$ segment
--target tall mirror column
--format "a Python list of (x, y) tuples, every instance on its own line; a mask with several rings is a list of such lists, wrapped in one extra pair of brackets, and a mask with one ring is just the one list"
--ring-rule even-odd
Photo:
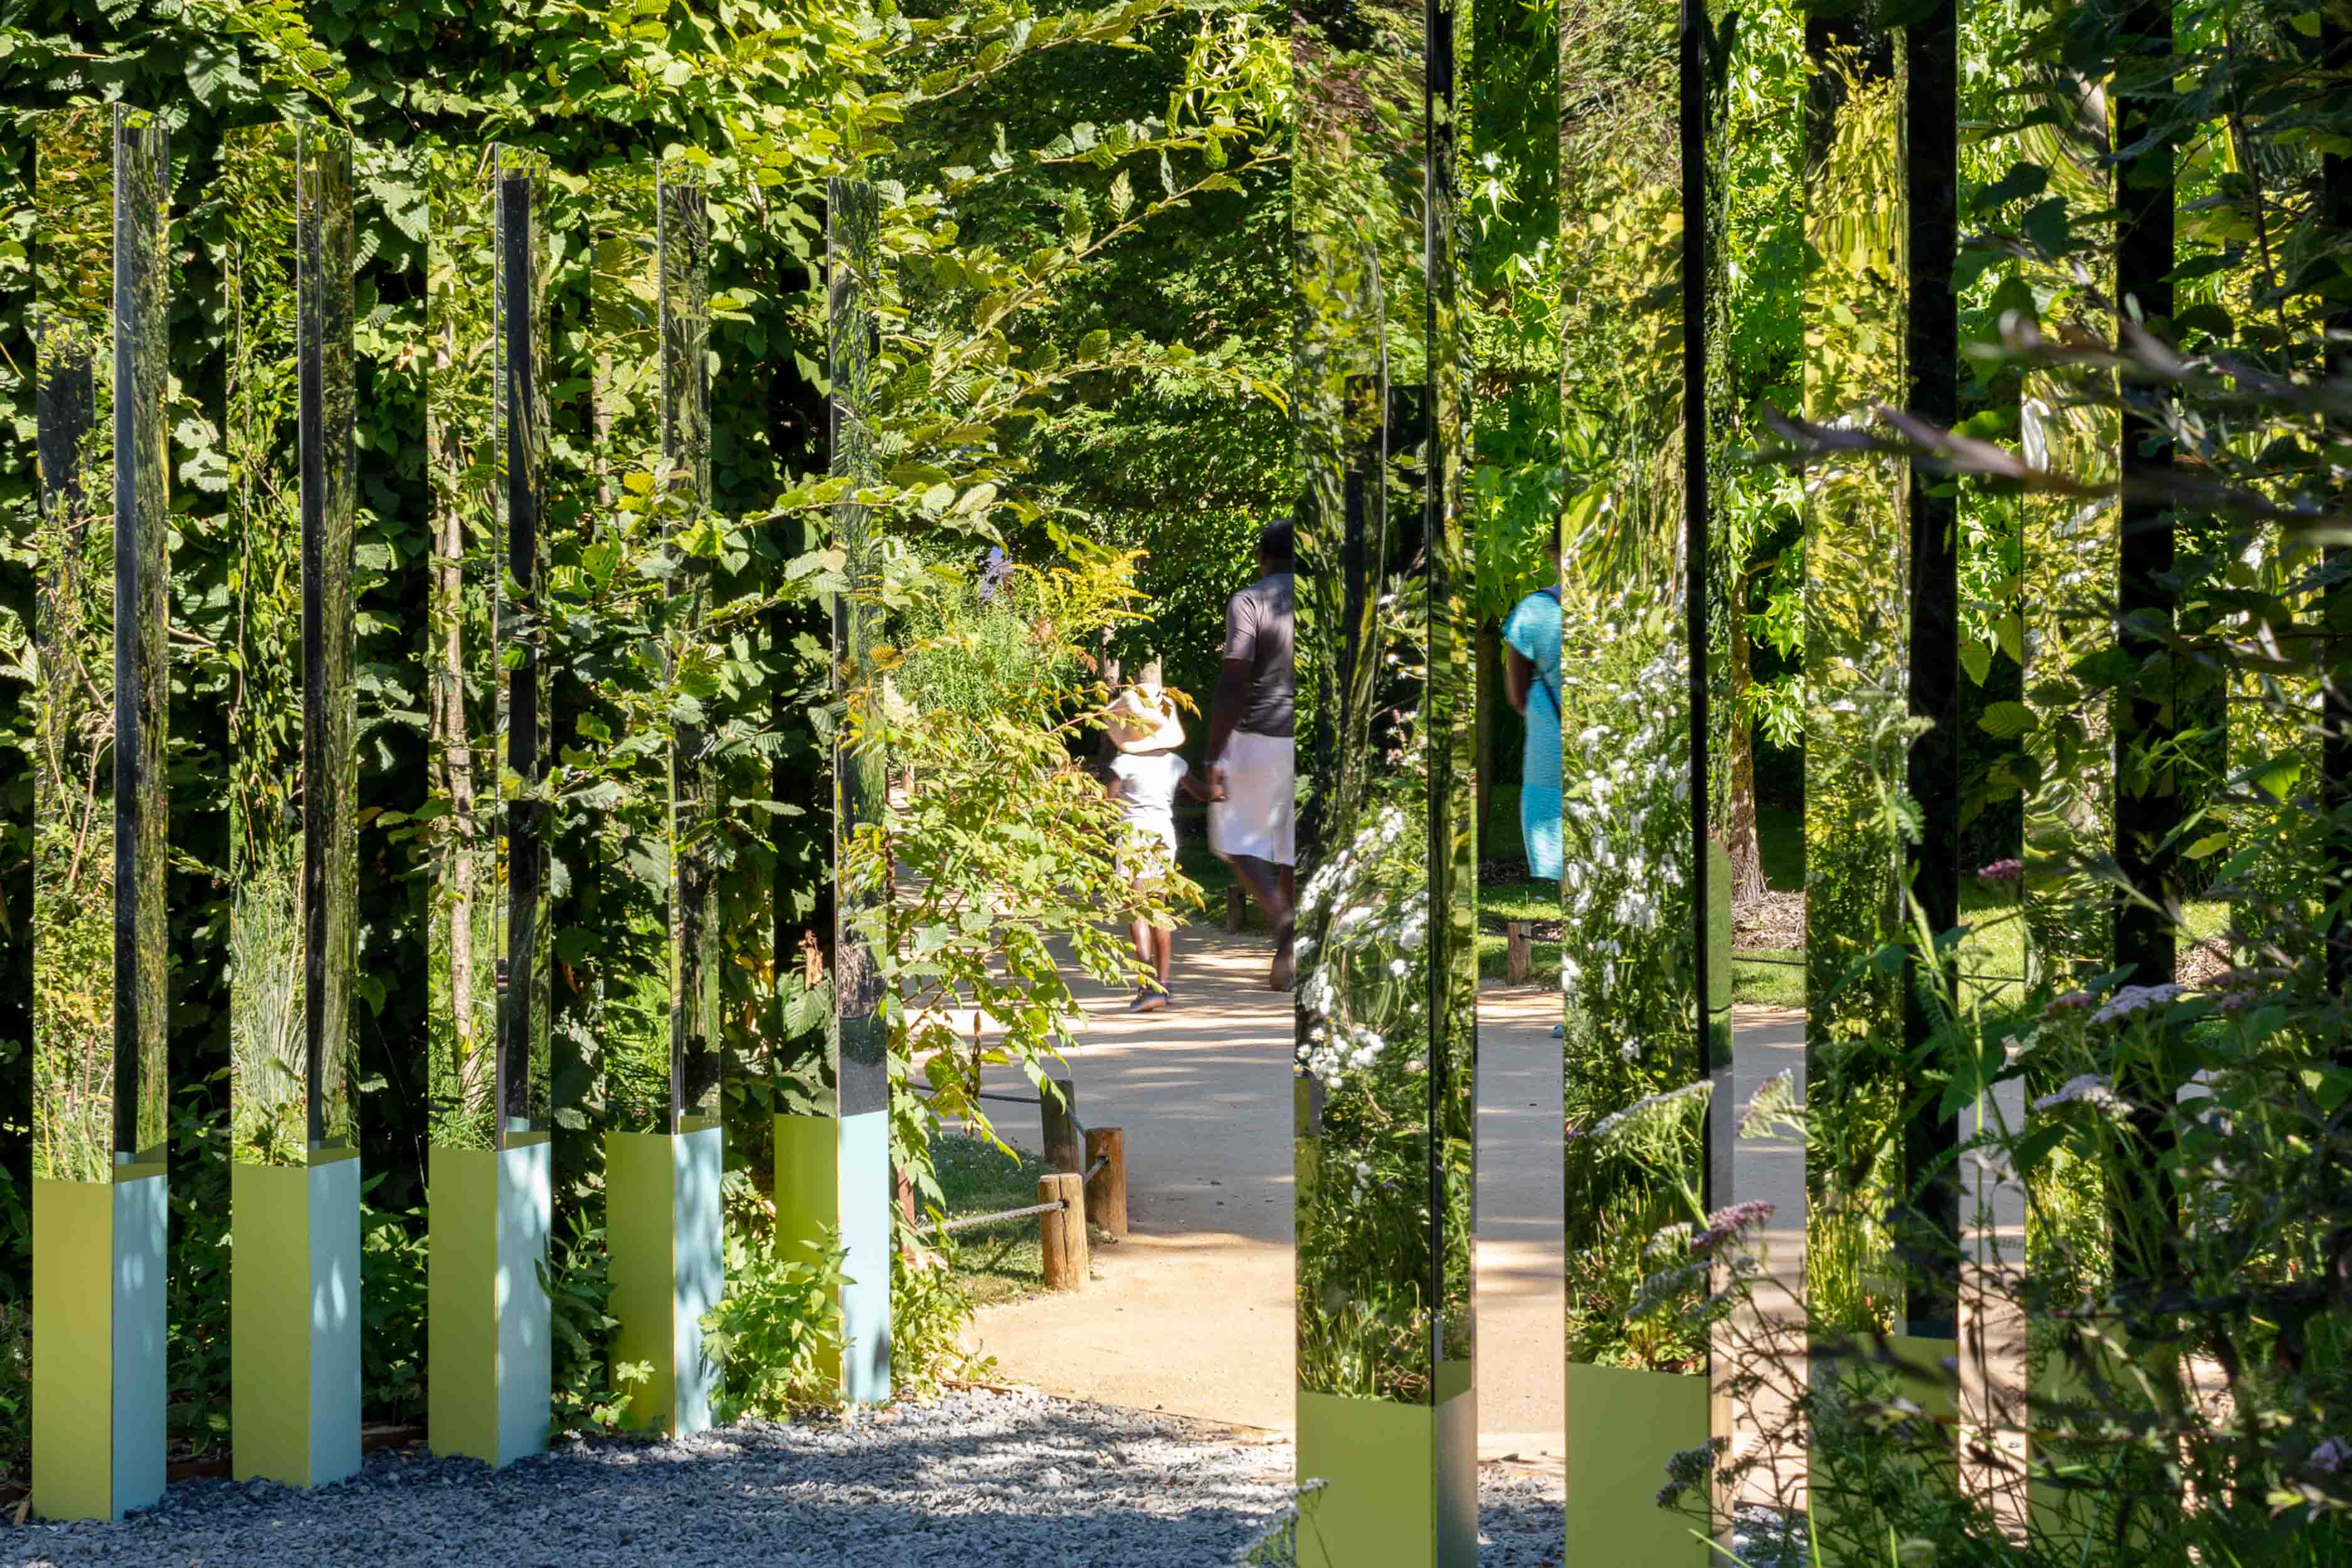
[[(856, 743), (858, 715), (850, 711), (834, 749), (832, 796), (835, 912), (831, 1026), (821, 1054), (785, 1066), (808, 1110), (775, 1117), (778, 1237), (808, 1252), (832, 1244), (845, 1253), (841, 1300), (840, 1388), (851, 1403), (878, 1403), (890, 1397), (892, 1231), (887, 1026), (873, 952), (889, 891), (870, 875), (852, 872), (851, 843), (884, 805), (886, 759)], [(877, 190), (862, 181), (828, 181), (827, 252), (832, 474), (855, 485), (874, 479), (878, 457), (872, 432), (879, 217)], [(835, 545), (843, 554), (848, 587), (833, 601), (835, 689), (854, 701), (871, 689), (877, 571), (874, 516), (852, 489), (834, 508)]]
[(236, 639), (230, 689), (231, 1381), (235, 1473), (307, 1487), (345, 1478), (360, 1468), (360, 1193), (352, 1016), (357, 892), (353, 538), (356, 493), (353, 425), (352, 146), (332, 130), (279, 125), (240, 132), (223, 148), (224, 180), (233, 184), (223, 277), (231, 331), (226, 388), (229, 484), (223, 547), (231, 559)]
[[(613, 1289), (613, 1364), (647, 1363), (654, 1374), (632, 1391), (632, 1419), (658, 1430), (687, 1434), (709, 1426), (713, 1370), (703, 1350), (702, 1315), (719, 1303), (724, 1281), (717, 905), (710, 895), (710, 773), (702, 729), (679, 719), (688, 694), (667, 684), (622, 702), (623, 745), (650, 738), (621, 805), (608, 814), (600, 872), (629, 911), (626, 940), (603, 954), (606, 1230)], [(682, 169), (630, 169), (605, 181), (593, 285), (595, 416), (601, 453), (600, 525), (628, 559), (663, 560), (663, 603), (651, 617), (663, 640), (666, 674), (677, 679), (708, 616), (709, 571), (680, 542), (703, 520), (709, 491), (708, 215), (704, 188)]]
[(46, 1519), (112, 1518), (158, 1500), (165, 1482), (167, 1025), (166, 920), (169, 521), (166, 469), (168, 158), (164, 128), (151, 113), (118, 105), (68, 109), (45, 118), (36, 136), (35, 321), (39, 483), (33, 835), (34, 1270), (33, 1509)]
[(1295, 765), (1304, 772), (1297, 826), (1297, 1331), (1298, 1477), (1325, 1484), (1302, 1505), (1301, 1561), (1467, 1566), (1477, 1558), (1473, 1215), (1475, 1059), (1475, 624), (1463, 492), (1462, 331), (1455, 315), (1454, 10), (1433, 0), (1406, 12), (1335, 4), (1294, 11), (1292, 47), (1300, 95), (1294, 227), (1299, 322), (1295, 374), (1303, 493), (1291, 528), (1272, 530), (1260, 555), (1270, 572), (1295, 564)]
[(450, 154), (435, 167), (427, 308), (432, 363), (427, 414), (435, 533), (427, 667), (435, 844), (429, 935), (432, 981), (428, 1430), (432, 1448), (502, 1465), (544, 1447), (551, 1406), (551, 1309), (538, 1276), (547, 1258), (551, 1215), (548, 853), (543, 831), (548, 668), (538, 597), (546, 563), (542, 524), (548, 246), (544, 168), (533, 156), (502, 145), (479, 155)]

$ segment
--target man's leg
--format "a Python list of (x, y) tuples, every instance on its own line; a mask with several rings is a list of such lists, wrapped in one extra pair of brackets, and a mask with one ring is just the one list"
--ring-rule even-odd
[(1295, 941), (1295, 910), (1289, 889), (1288, 868), (1256, 857), (1234, 856), (1229, 858), (1237, 873), (1243, 877), (1265, 914), (1276, 934), (1276, 952), (1269, 983), (1276, 989), (1289, 989)]

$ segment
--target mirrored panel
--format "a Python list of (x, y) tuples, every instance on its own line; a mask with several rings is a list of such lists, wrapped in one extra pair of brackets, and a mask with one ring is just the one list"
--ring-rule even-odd
[(1697, 1305), (1706, 1297), (1705, 1128), (1712, 1092), (1701, 1054), (1697, 892), (1702, 870), (1694, 861), (1695, 788), (1685, 437), (1683, 158), (1677, 6), (1659, 4), (1633, 36), (1597, 18), (1563, 18), (1560, 84), (1564, 126), (1561, 228), (1569, 342), (1559, 604), (1566, 1218), (1571, 1460), (1580, 1419), (1606, 1418), (1579, 1407), (1577, 1366), (1696, 1375), (1698, 1431), (1679, 1431), (1668, 1449), (1705, 1441), (1707, 1336)]
[(438, 151), (430, 163), (428, 451), (435, 510), (427, 658), (435, 869), (431, 897), (432, 1096), (436, 1143), (485, 1149), (548, 1129), (549, 878), (540, 827), (547, 755), (542, 724), (549, 673), (537, 601), (545, 548), (541, 524), (548, 245), (542, 167), (529, 154), (500, 146), (480, 153)]
[[(2019, 394), (2021, 452), (2031, 467), (2085, 481), (2083, 494), (2029, 491), (2020, 500), (2024, 715), (2022, 900), (2028, 965), (2038, 990), (2060, 990), (2106, 969), (2113, 949), (2113, 904), (2094, 867), (2115, 841), (2114, 726), (2109, 699), (2091, 696), (2072, 671), (2080, 661), (2112, 647), (2118, 553), (2121, 423), (2112, 375), (2069, 365), (2028, 364)], [(2110, 108), (2099, 85), (2065, 78), (2043, 88), (2043, 121), (2015, 132), (2016, 158), (2046, 171), (2049, 196), (2063, 202), (2067, 229), (2090, 242), (2063, 262), (2028, 257), (2020, 263), (2011, 328), (2056, 344), (2084, 331), (2107, 340), (2114, 277), (2111, 237)]]
[[(834, 599), (834, 649), (837, 690), (871, 690), (871, 651), (878, 637), (877, 609), (868, 600), (879, 582), (876, 516), (855, 498), (854, 488), (877, 474), (879, 458), (870, 420), (877, 391), (873, 379), (879, 213), (877, 193), (864, 181), (828, 181), (828, 315), (832, 474), (854, 487), (833, 510), (834, 544), (843, 554), (847, 588)], [(887, 762), (879, 748), (841, 743), (835, 750), (833, 792), (835, 889), (835, 1025), (830, 1058), (820, 1076), (831, 1079), (833, 1113), (844, 1119), (888, 1109), (887, 1024), (882, 1011), (882, 980), (872, 955), (873, 935), (889, 900), (889, 889), (865, 877), (842, 874), (854, 863), (845, 847), (865, 825), (877, 819), (884, 805)], [(855, 714), (845, 718), (845, 739), (857, 728)]]
[[(1900, 966), (1877, 961), (1902, 935), (1908, 710), (1907, 466), (1898, 458), (1855, 450), (1809, 470), (1804, 599), (1806, 940), (1808, 1191), (1807, 1307), (1816, 1337), (1898, 1326), (1905, 1293), (1891, 1246), (1888, 1194), (1899, 1187), (1904, 1023)], [(1859, 432), (1874, 424), (1874, 408), (1906, 404), (1903, 100), (1892, 35), (1864, 24), (1813, 18), (1805, 40), (1815, 67), (1806, 102), (1804, 416), (1814, 424)]]
[(152, 115), (119, 105), (59, 110), (42, 119), (36, 135), (35, 339), (40, 506), (36, 537), (37, 677), (34, 799), (34, 1174), (43, 1179), (100, 1182), (161, 1171), (166, 1133), (166, 873), (169, 532), (165, 453), (168, 160), (164, 130)]
[(355, 1151), (352, 1092), (356, 1044), (350, 1016), (356, 951), (356, 698), (352, 575), (354, 508), (351, 147), (340, 132), (284, 124), (240, 130), (222, 148), (224, 304), (231, 329), (224, 382), (228, 486), (221, 547), (229, 552), (235, 638), (230, 668), (230, 1028), (233, 1155), (256, 1163), (295, 1164)]
[(596, 956), (604, 994), (599, 1012), (608, 1129), (668, 1133), (717, 1125), (720, 1053), (716, 1037), (719, 937), (709, 868), (712, 788), (705, 728), (694, 721), (714, 690), (694, 647), (708, 617), (709, 568), (692, 551), (692, 531), (705, 522), (709, 490), (708, 217), (702, 187), (679, 170), (609, 171), (596, 181), (591, 341), (599, 466), (597, 518), (589, 559), (613, 563), (598, 579), (637, 600), (610, 607), (610, 620), (651, 638), (661, 650), (662, 687), (640, 692), (593, 688), (583, 730), (635, 761), (619, 802), (604, 813), (596, 875), (598, 905), (625, 938), (607, 941)]
[[(1295, 520), (1296, 754), (1300, 782), (1297, 827), (1297, 1375), (1302, 1394), (1440, 1407), (1469, 1388), (1474, 1328), (1470, 1253), (1475, 1047), (1475, 859), (1471, 751), (1475, 658), (1460, 472), (1464, 434), (1452, 234), (1454, 14), (1337, 5), (1294, 12), (1292, 43), (1301, 91), (1294, 226), (1301, 325), (1296, 383), (1305, 494)], [(1446, 1529), (1446, 1427), (1435, 1437), (1440, 1531)]]

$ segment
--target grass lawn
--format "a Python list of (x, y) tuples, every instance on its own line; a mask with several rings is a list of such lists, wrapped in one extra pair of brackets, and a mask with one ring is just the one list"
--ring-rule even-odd
[[(1018, 1150), (1009, 1153), (980, 1137), (945, 1132), (933, 1143), (933, 1156), (949, 1217), (1008, 1210), (1035, 1204), (1038, 1180), (1052, 1170), (1041, 1157)], [(952, 1234), (956, 1272), (977, 1303), (983, 1305), (1018, 1300), (1044, 1290), (1039, 1215), (1029, 1216), (958, 1230)], [(1099, 1230), (1090, 1235), (1095, 1245), (1108, 1244)]]

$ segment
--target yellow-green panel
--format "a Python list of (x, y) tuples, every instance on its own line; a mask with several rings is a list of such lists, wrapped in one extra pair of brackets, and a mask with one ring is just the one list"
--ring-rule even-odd
[(112, 1184), (35, 1179), (34, 1185), (33, 1248), (34, 1331), (32, 1505), (40, 1517), (58, 1520), (112, 1517)]
[(313, 1483), (310, 1468), (310, 1169), (236, 1162), (231, 1164), (231, 1413), (234, 1473), (241, 1480), (258, 1477), (304, 1488)]
[(609, 1310), (617, 1322), (612, 1340), (611, 1363), (650, 1363), (654, 1375), (633, 1391), (629, 1417), (635, 1425), (669, 1428), (675, 1406), (674, 1155), (667, 1134), (616, 1131), (606, 1134), (606, 1234), (612, 1293)]
[[(779, 1250), (802, 1261), (819, 1262), (839, 1230), (838, 1123), (831, 1117), (783, 1114), (774, 1117), (775, 1201)], [(844, 1378), (840, 1345), (836, 1342), (825, 1351), (836, 1385)]]
[(1671, 1455), (1706, 1444), (1710, 1436), (1710, 1380), (1706, 1376), (1572, 1363), (1566, 1367), (1565, 1501), (1566, 1552), (1563, 1568), (1701, 1567), (1716, 1561), (1713, 1550), (1694, 1521), (1655, 1506)]
[(467, 1455), (495, 1466), (500, 1460), (498, 1345), (498, 1155), (494, 1151), (436, 1147), (429, 1154), (428, 1364), (427, 1374), (428, 1444), (436, 1455)]
[(1382, 1568), (1434, 1568), (1438, 1562), (1436, 1510), (1436, 1421), (1431, 1406), (1300, 1391), (1297, 1396), (1297, 1476), (1301, 1485), (1318, 1479), (1327, 1484), (1302, 1504), (1297, 1555), (1301, 1563), (1379, 1564)]
[(1956, 1366), (1960, 1349), (1956, 1339), (1897, 1335), (1888, 1336), (1888, 1351), (1906, 1370), (1901, 1377), (1900, 1392), (1922, 1408), (1931, 1418), (1952, 1424), (1955, 1434), (1952, 1462), (1958, 1464), (1957, 1426), (1959, 1411)]

